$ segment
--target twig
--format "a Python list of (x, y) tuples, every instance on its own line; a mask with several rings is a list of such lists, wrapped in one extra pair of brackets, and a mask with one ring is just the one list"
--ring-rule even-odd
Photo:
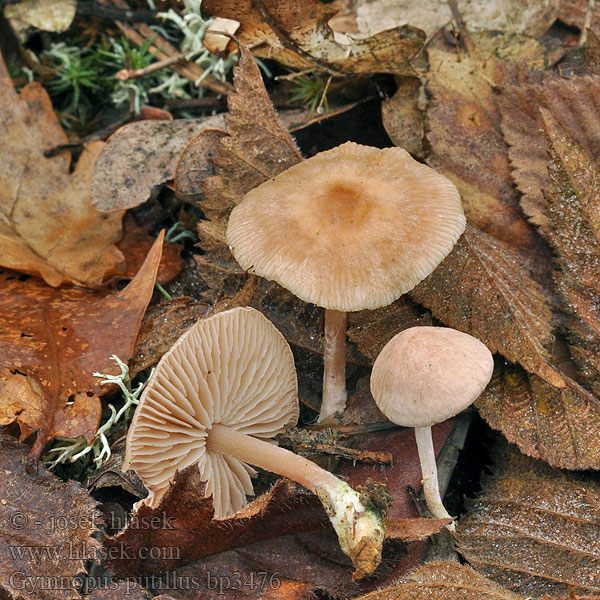
[(322, 112), (322, 108), (323, 104), (325, 101), (327, 92), (330, 84), (332, 80), (333, 76), (330, 75), (325, 85), (319, 102), (315, 110), (315, 112), (320, 114)]
[(130, 69), (122, 69), (116, 74), (116, 78), (121, 81), (125, 81), (132, 79), (139, 78), (175, 64), (188, 59), (193, 55), (189, 52), (183, 52), (151, 64), (145, 67), (136, 70)]
[(458, 8), (457, 4), (457, 0), (448, 0), (448, 4), (452, 14), (453, 19), (455, 22), (464, 44), (467, 53), (471, 53), (473, 51), (474, 47), (464, 22)]
[(596, 0), (588, 0), (588, 4), (584, 21), (580, 34), (578, 42), (578, 46), (583, 46), (587, 40), (588, 32), (591, 27), (596, 4)]
[(294, 450), (307, 453), (324, 454), (342, 457), (349, 460), (377, 464), (390, 464), (393, 460), (391, 452), (361, 450), (338, 445), (333, 443), (299, 443), (293, 445)]
[[(131, 41), (140, 46), (147, 40), (152, 40), (152, 44), (149, 49), (150, 52), (155, 53), (158, 60), (163, 60), (179, 54), (179, 51), (160, 35), (151, 29), (148, 25), (140, 24), (135, 27), (131, 27), (118, 21), (117, 25), (126, 38)], [(232, 92), (234, 87), (225, 82), (220, 81), (216, 78), (209, 74), (202, 79), (198, 84), (211, 90), (218, 94), (226, 95)], [(174, 64), (174, 70), (179, 74), (193, 82), (197, 82), (206, 73), (197, 65), (192, 63), (190, 64)], [(128, 9), (127, 4), (122, 0), (112, 0), (113, 4), (121, 8)]]

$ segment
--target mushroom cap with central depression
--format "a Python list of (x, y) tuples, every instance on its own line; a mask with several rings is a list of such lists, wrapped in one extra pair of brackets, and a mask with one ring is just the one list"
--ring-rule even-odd
[(251, 479), (256, 473), (252, 467), (235, 458), (206, 449), (206, 439), (214, 423), (263, 440), (268, 440), (296, 423), (298, 418), (297, 381), (293, 357), (289, 346), (279, 331), (259, 312), (251, 308), (235, 308), (200, 321), (190, 328), (162, 358), (144, 390), (128, 433), (123, 469), (132, 468), (138, 473), (150, 493), (145, 502), (154, 507), (167, 490), (177, 471), (196, 463), (206, 484), (205, 497), (212, 496), (216, 518), (223, 518), (239, 510), (247, 503), (246, 496), (254, 493)]
[(231, 214), (227, 230), (227, 240), (236, 259), (242, 268), (270, 280), (274, 280), (303, 300), (332, 310), (355, 311), (388, 305), (429, 275), (450, 251), (464, 230), (466, 222), (458, 190), (447, 178), (415, 160), (402, 148), (378, 149), (349, 142), (334, 149), (320, 153), (294, 166), (249, 192)]

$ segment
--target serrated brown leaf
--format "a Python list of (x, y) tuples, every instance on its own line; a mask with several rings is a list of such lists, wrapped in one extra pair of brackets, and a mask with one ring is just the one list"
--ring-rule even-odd
[(93, 436), (97, 427), (101, 409), (98, 397), (107, 391), (93, 372), (114, 373), (119, 369), (110, 358), (115, 353), (125, 362), (131, 357), (142, 318), (152, 294), (162, 246), (162, 233), (138, 273), (125, 289), (115, 294), (104, 290), (90, 291), (79, 288), (52, 289), (38, 279), (3, 271), (0, 275), (0, 421), (4, 425), (17, 420), (24, 437), (35, 430), (39, 431), (35, 446), (38, 453), (51, 437), (58, 435), (68, 437)]
[[(506, 84), (508, 79), (507, 62), (497, 57), (498, 37), (473, 36), (471, 53), (458, 56), (455, 49), (446, 45), (439, 34), (428, 47), (429, 70), (426, 88), (431, 97), (427, 112), (428, 130), (426, 135), (432, 149), (427, 163), (451, 179), (460, 192), (468, 222), (496, 238), (521, 251), (522, 255), (537, 272), (548, 268), (549, 254), (531, 226), (522, 216), (519, 206), (519, 197), (512, 180), (506, 145), (500, 130), (500, 116), (495, 93)], [(513, 61), (524, 60), (518, 52)]]
[(539, 226), (542, 232), (547, 236), (551, 233), (548, 210), (548, 201), (544, 194), (551, 184), (548, 169), (548, 146), (540, 130), (539, 116), (541, 107), (547, 110), (560, 120), (562, 134), (583, 146), (590, 156), (598, 156), (600, 152), (600, 122), (597, 99), (600, 95), (600, 77), (583, 76), (569, 79), (533, 72), (517, 72), (516, 83), (503, 87), (498, 98), (502, 119), (502, 132), (510, 146), (508, 151), (514, 180), (522, 194), (521, 205), (532, 222)]
[[(109, 558), (111, 567), (118, 575), (159, 574), (204, 557), (258, 541), (301, 531), (308, 531), (326, 526), (328, 519), (317, 498), (307, 492), (299, 492), (294, 484), (281, 479), (267, 494), (261, 495), (231, 518), (224, 520), (212, 520), (213, 514), (212, 498), (204, 498), (204, 483), (201, 479), (199, 471), (195, 465), (175, 475), (175, 481), (157, 508), (151, 509), (144, 505), (135, 512), (136, 520), (116, 536), (105, 540), (105, 546), (110, 557), (111, 548), (118, 548), (123, 551), (112, 550), (114, 558)], [(164, 553), (142, 559), (139, 549), (144, 547), (167, 548), (177, 549), (171, 555)]]
[(92, 537), (102, 523), (95, 502), (79, 484), (73, 481), (64, 483), (42, 467), (34, 478), (25, 473), (25, 465), (28, 448), (17, 443), (7, 436), (0, 434), (0, 567), (0, 596), (7, 599), (38, 600), (68, 600), (79, 597), (87, 560), (101, 558), (101, 544)]
[(202, 7), (210, 14), (239, 21), (243, 25), (237, 33), (240, 40), (253, 48), (255, 55), (277, 60), (290, 67), (297, 69), (313, 68), (348, 74), (392, 73), (396, 75), (415, 75), (410, 62), (421, 48), (425, 39), (423, 31), (408, 25), (388, 30), (368, 38), (359, 40), (347, 39), (345, 44), (339, 43), (327, 21), (336, 14), (336, 10), (315, 0), (261, 0), (257, 2), (230, 0), (207, 0)]
[[(280, 122), (266, 91), (258, 68), (251, 54), (244, 46), (240, 44), (240, 60), (234, 71), (234, 92), (228, 96), (229, 113), (225, 117), (227, 136), (217, 140), (212, 161), (216, 175), (203, 180), (203, 194), (206, 201), (206, 210), (211, 220), (201, 221), (198, 225), (199, 245), (208, 255), (197, 257), (200, 273), (210, 287), (225, 289), (227, 295), (240, 288), (245, 276), (233, 258), (226, 243), (225, 234), (230, 211), (242, 198), (246, 192), (302, 160), (302, 156), (292, 138)], [(204, 140), (197, 139), (186, 148), (188, 152), (195, 153), (198, 144), (203, 144)], [(193, 165), (193, 158), (189, 161), (184, 152), (179, 164)], [(191, 177), (181, 169), (177, 177), (183, 181)], [(223, 286), (223, 279), (231, 279), (232, 285)], [(214, 141), (214, 133), (208, 133), (210, 139)], [(204, 209), (204, 203), (200, 201), (199, 206)], [(191, 190), (186, 186), (187, 194)]]
[(600, 125), (596, 126), (598, 137), (595, 150), (587, 151), (569, 136), (550, 111), (542, 108), (540, 112), (540, 120), (549, 149), (548, 169), (550, 184), (545, 190), (548, 224), (546, 234), (557, 255), (561, 270), (555, 274), (555, 281), (569, 317), (566, 323), (570, 348), (590, 388), (596, 392), (600, 392), (600, 279), (598, 275), (598, 266), (600, 259), (600, 165), (592, 158), (600, 153)]
[(529, 597), (535, 597), (595, 593), (600, 592), (600, 486), (595, 476), (566, 473), (552, 469), (544, 463), (525, 457), (504, 443), (496, 449), (494, 474), (486, 479), (482, 493), (473, 503), (467, 514), (460, 519), (456, 534), (459, 551), (474, 568), (500, 585)]
[(360, 353), (368, 359), (370, 364), (373, 363), (385, 345), (398, 333), (404, 329), (415, 326), (432, 325), (431, 314), (410, 300), (406, 295), (389, 305), (375, 310), (366, 310), (348, 314), (347, 338), (356, 344)]
[(179, 157), (189, 140), (204, 130), (223, 127), (223, 117), (218, 116), (205, 119), (185, 119), (169, 121), (153, 120), (134, 122), (122, 127), (110, 137), (96, 164), (90, 185), (91, 199), (97, 210), (105, 212), (120, 211), (138, 206), (148, 199), (153, 188), (174, 178)]
[(431, 562), (420, 568), (409, 575), (401, 578), (395, 584), (360, 597), (356, 600), (483, 600), (524, 600), (522, 597), (498, 586), (469, 567), (456, 562)]
[(44, 157), (44, 151), (56, 145), (64, 144), (67, 139), (53, 110), (47, 92), (37, 83), (30, 83), (18, 94), (0, 56), (0, 104), (3, 108), (0, 120), (0, 266), (43, 277), (49, 285), (57, 286), (64, 282), (93, 286), (100, 284), (108, 276), (122, 272), (124, 265), (123, 256), (115, 245), (121, 234), (121, 214), (105, 215), (98, 213), (91, 204), (88, 189), (94, 163), (103, 146), (103, 142), (92, 142), (85, 149), (74, 171), (70, 173), (70, 153), (65, 151), (51, 158)]
[(530, 372), (536, 374), (558, 388), (565, 388), (563, 377), (552, 365), (549, 349), (553, 341), (552, 326), (553, 318), (543, 289), (520, 264), (518, 260), (498, 241), (468, 225), (465, 232), (452, 251), (433, 273), (410, 292), (411, 298), (431, 310), (434, 316), (445, 324), (470, 334), (484, 342), (492, 352), (498, 352), (511, 361), (522, 365)]
[(570, 469), (600, 469), (600, 448), (598, 441), (600, 434), (600, 401), (568, 377), (564, 376), (566, 387), (559, 390), (535, 375), (528, 373), (516, 366), (503, 365), (477, 402), (476, 405), (480, 413), (493, 428), (500, 430), (509, 441), (517, 444), (522, 452), (536, 458), (541, 458), (556, 467)]

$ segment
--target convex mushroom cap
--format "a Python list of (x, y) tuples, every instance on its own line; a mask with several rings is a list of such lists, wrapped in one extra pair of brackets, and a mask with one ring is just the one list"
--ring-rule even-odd
[(162, 358), (144, 390), (128, 433), (123, 469), (133, 468), (139, 475), (150, 492), (147, 503), (155, 507), (178, 471), (196, 463), (206, 484), (205, 496), (212, 495), (216, 518), (222, 518), (235, 512), (247, 504), (246, 495), (254, 494), (251, 479), (257, 472), (242, 460), (206, 448), (207, 433), (216, 424), (262, 439), (268, 440), (296, 423), (298, 418), (297, 379), (292, 353), (283, 336), (261, 313), (251, 308), (235, 308), (200, 321), (190, 328)]
[(494, 368), (493, 358), (487, 347), (479, 340), (465, 333), (450, 328), (436, 327), (413, 327), (400, 332), (384, 347), (374, 364), (371, 377), (371, 391), (378, 406), (391, 422), (408, 427), (424, 427), (441, 422), (457, 414), (474, 402), (489, 382)]
[(303, 300), (332, 310), (353, 311), (375, 308), (389, 304), (429, 275), (450, 251), (463, 231), (466, 223), (458, 191), (448, 179), (431, 168), (416, 161), (402, 148), (377, 149), (349, 142), (303, 161), (249, 192), (231, 214), (227, 230), (227, 240), (238, 263), (246, 270), (279, 283)]

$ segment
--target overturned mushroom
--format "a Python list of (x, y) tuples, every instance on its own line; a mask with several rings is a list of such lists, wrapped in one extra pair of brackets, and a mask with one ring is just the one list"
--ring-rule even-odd
[(371, 378), (371, 390), (378, 407), (389, 420), (401, 426), (414, 427), (423, 478), (423, 489), (427, 505), (434, 518), (451, 518), (443, 505), (439, 490), (436, 462), (430, 427), (457, 414), (474, 402), (489, 382), (494, 366), (492, 354), (482, 342), (467, 334), (450, 328), (436, 327), (414, 327), (405, 330), (393, 337), (383, 349), (374, 363)]
[(160, 361), (143, 394), (128, 433), (124, 468), (136, 469), (150, 493), (145, 502), (155, 507), (178, 471), (196, 463), (206, 484), (204, 495), (213, 497), (215, 519), (223, 519), (241, 509), (247, 502), (246, 496), (253, 494), (251, 479), (256, 473), (250, 464), (296, 480), (319, 496), (338, 536), (342, 550), (352, 559), (358, 577), (373, 571), (380, 562), (384, 531), (382, 517), (364, 507), (357, 493), (349, 485), (310, 461), (267, 441), (298, 421), (297, 383), (292, 353), (285, 339), (261, 313), (251, 308), (236, 308), (200, 321), (186, 332)]
[(402, 148), (377, 149), (349, 142), (298, 164), (249, 192), (231, 214), (227, 231), (227, 240), (238, 263), (248, 271), (277, 282), (303, 300), (325, 308), (325, 368), (320, 421), (342, 412), (346, 403), (345, 366), (345, 348), (346, 312), (377, 308), (391, 303), (430, 274), (450, 251), (465, 228), (465, 219), (458, 191), (448, 179), (427, 166), (417, 162)]

